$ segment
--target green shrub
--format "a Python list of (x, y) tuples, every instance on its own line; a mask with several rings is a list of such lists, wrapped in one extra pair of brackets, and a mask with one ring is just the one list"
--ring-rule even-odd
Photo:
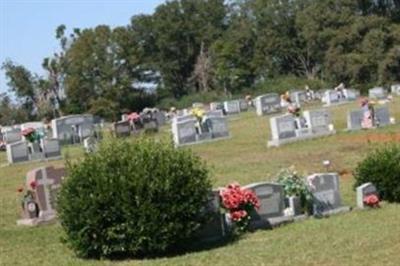
[(400, 202), (400, 144), (395, 144), (393, 143), (377, 149), (370, 153), (363, 161), (358, 164), (354, 174), (356, 180), (355, 187), (367, 182), (373, 183), (377, 188), (381, 199), (391, 202)]
[(175, 148), (171, 144), (142, 139), (134, 142), (113, 139), (100, 146), (99, 151), (85, 157), (82, 161), (75, 163), (68, 162), (68, 175), (62, 187), (58, 201), (59, 215), (62, 227), (65, 231), (65, 240), (79, 256), (88, 257), (153, 256), (176, 250), (183, 245), (195, 235), (205, 219), (201, 214), (207, 201), (207, 197), (211, 188), (208, 172), (203, 162), (189, 151)]

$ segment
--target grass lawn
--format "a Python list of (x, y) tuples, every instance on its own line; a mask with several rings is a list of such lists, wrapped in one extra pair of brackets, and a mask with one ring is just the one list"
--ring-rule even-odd
[[(225, 246), (173, 257), (147, 260), (101, 261), (78, 259), (60, 240), (63, 232), (58, 224), (33, 228), (16, 226), (16, 221), (19, 216), (20, 196), (16, 191), (23, 183), (26, 172), (33, 168), (47, 164), (62, 165), (64, 161), (55, 161), (48, 163), (34, 163), (0, 167), (0, 265), (175, 265), (400, 265), (400, 204), (383, 204), (383, 208), (376, 210), (356, 211), (323, 219), (309, 219), (305, 221), (288, 225), (269, 231), (259, 231), (245, 235), (239, 240)], [(330, 108), (334, 115), (334, 124), (339, 133), (333, 136), (290, 144), (279, 148), (266, 148), (266, 142), (270, 138), (269, 117), (257, 117), (254, 111), (244, 113), (239, 116), (229, 118), (229, 125), (232, 136), (230, 139), (188, 147), (205, 159), (210, 167), (215, 187), (222, 186), (233, 181), (237, 181), (244, 185), (252, 182), (272, 180), (279, 170), (294, 165), (303, 174), (324, 171), (322, 160), (329, 160), (333, 163), (330, 170), (341, 173), (341, 192), (344, 204), (356, 206), (355, 193), (352, 189), (353, 182), (352, 171), (369, 150), (385, 142), (395, 141), (400, 142), (400, 125), (370, 131), (344, 132), (347, 111), (356, 108), (356, 103)], [(63, 154), (73, 158), (79, 158), (83, 153), (83, 147), (68, 147), (63, 149)], [(391, 115), (400, 123), (400, 97), (390, 104)], [(6, 164), (6, 156), (4, 152), (0, 154), (0, 165)], [(163, 128), (165, 136), (170, 128)], [(319, 108), (317, 105), (309, 108)]]

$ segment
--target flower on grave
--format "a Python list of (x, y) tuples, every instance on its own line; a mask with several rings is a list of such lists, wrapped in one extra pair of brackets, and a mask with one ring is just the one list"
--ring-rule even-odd
[(30, 187), (34, 190), (37, 186), (37, 185), (36, 181), (31, 181), (30, 183)]
[(241, 186), (237, 183), (231, 183), (220, 191), (220, 194), (222, 205), (225, 210), (230, 218), (236, 225), (238, 230), (242, 232), (247, 230), (251, 217), (250, 213), (253, 212), (260, 207), (260, 203), (257, 197), (254, 192), (248, 189), (241, 188)]
[(370, 194), (372, 195), (368, 195), (363, 198), (363, 200), (364, 204), (372, 208), (376, 208), (380, 207), (379, 203), (380, 203), (379, 197), (376, 195), (374, 194)]

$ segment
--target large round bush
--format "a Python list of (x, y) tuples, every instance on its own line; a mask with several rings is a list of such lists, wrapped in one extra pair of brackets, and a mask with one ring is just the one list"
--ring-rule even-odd
[(198, 229), (204, 221), (203, 215), (199, 215), (206, 203), (211, 187), (207, 169), (200, 159), (187, 150), (176, 149), (170, 144), (141, 139), (135, 142), (112, 140), (102, 145), (98, 152), (87, 156), (81, 161), (74, 163), (69, 163), (67, 177), (60, 192), (58, 203), (59, 215), (66, 237), (66, 241), (81, 257), (145, 256), (157, 255), (177, 248), (196, 234)]
[(369, 154), (367, 156), (361, 163), (359, 163), (355, 171), (355, 178), (356, 180), (355, 187), (367, 182), (371, 182), (376, 186), (381, 198), (390, 202), (400, 202), (400, 145), (392, 143), (392, 144), (385, 146), (375, 150)]

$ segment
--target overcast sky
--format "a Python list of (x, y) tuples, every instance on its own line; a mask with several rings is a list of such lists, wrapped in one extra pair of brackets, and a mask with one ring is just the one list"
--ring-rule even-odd
[[(0, 0), (0, 61), (1, 63), (8, 59), (25, 66), (34, 73), (43, 74), (41, 67), (43, 58), (53, 54), (58, 48), (58, 44), (55, 38), (55, 30), (58, 25), (65, 24), (67, 29), (93, 27), (100, 24), (105, 24), (113, 27), (129, 24), (131, 16), (139, 14), (151, 14), (157, 6), (166, 0)], [(0, 93), (8, 90), (4, 73), (1, 69), (0, 74)]]

